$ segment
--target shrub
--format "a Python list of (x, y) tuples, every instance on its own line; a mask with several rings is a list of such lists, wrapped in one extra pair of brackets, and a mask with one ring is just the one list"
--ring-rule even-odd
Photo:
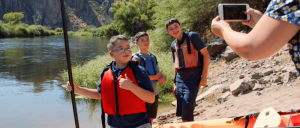
[(9, 32), (9, 37), (17, 37), (18, 35), (16, 31), (12, 29), (10, 29)]
[(54, 30), (57, 32), (63, 32), (63, 29), (59, 27), (58, 27)]
[[(18, 36), (23, 37), (29, 37), (29, 33), (27, 29), (26, 28), (22, 26), (18, 26), (15, 30), (17, 31), (18, 35)], [(21, 35), (21, 33), (22, 33), (22, 34)]]
[[(32, 31), (34, 31), (34, 35), (37, 36), (44, 36), (45, 35), (45, 29), (47, 31), (46, 27), (44, 27), (40, 25), (32, 25), (27, 28), (34, 30)], [(46, 33), (47, 34), (49, 35), (49, 33)]]
[(50, 34), (48, 30), (44, 30), (44, 34), (41, 36), (50, 36)]
[(2, 21), (1, 23), (0, 21), (0, 38), (8, 37), (9, 35), (9, 29), (4, 26)]

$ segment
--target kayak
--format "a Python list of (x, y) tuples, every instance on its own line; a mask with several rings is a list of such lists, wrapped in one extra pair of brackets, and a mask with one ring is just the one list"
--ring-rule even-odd
[(274, 108), (270, 107), (260, 112), (261, 113), (250, 114), (246, 116), (240, 117), (228, 118), (216, 119), (210, 120), (198, 121), (183, 123), (171, 124), (153, 125), (152, 128), (255, 128), (259, 128), (264, 127), (262, 128), (271, 127), (277, 127), (296, 126), (300, 126), (300, 110), (288, 112), (277, 112)]

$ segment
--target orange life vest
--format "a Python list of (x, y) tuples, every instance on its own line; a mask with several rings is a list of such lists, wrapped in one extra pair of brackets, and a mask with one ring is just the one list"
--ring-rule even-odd
[(104, 112), (108, 114), (109, 115), (126, 115), (145, 112), (147, 111), (145, 101), (143, 101), (134, 94), (131, 91), (120, 88), (119, 82), (121, 78), (125, 78), (125, 73), (133, 83), (138, 86), (138, 85), (135, 78), (131, 68), (128, 66), (122, 73), (118, 78), (115, 78), (110, 68), (106, 71), (104, 73), (101, 84), (101, 94)]
[[(187, 68), (191, 68), (199, 66), (201, 66), (202, 59), (201, 61), (198, 57), (203, 55), (197, 50), (194, 47), (191, 40), (188, 38), (189, 34), (187, 34), (187, 38), (185, 39), (184, 43), (182, 43), (179, 47), (178, 43), (178, 39), (174, 46), (175, 52), (174, 50), (175, 62), (174, 66), (176, 69)], [(190, 54), (189, 52), (190, 50)]]

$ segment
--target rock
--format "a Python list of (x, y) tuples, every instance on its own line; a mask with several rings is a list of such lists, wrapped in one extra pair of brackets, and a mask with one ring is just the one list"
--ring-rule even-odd
[(251, 90), (257, 91), (258, 90), (259, 91), (265, 88), (265, 86), (260, 84), (256, 83), (253, 89)]
[(257, 90), (256, 95), (258, 95), (258, 96), (262, 94), (259, 90), (258, 92)]
[(230, 92), (228, 92), (226, 93), (217, 100), (219, 101), (217, 102), (222, 103), (226, 101), (228, 96), (230, 96)]
[(226, 87), (225, 87), (221, 89), (221, 92), (224, 93), (230, 89)]
[(271, 82), (275, 83), (279, 83), (283, 81), (280, 81), (283, 79), (279, 76), (274, 76), (271, 80)]
[(264, 77), (258, 80), (258, 83), (261, 84), (265, 84), (270, 82), (272, 77), (271, 76), (267, 76), (265, 77)]
[[(215, 90), (223, 86), (222, 84), (218, 85), (215, 85), (210, 88), (206, 91), (198, 96), (197, 95), (196, 102), (198, 102), (203, 99), (205, 99), (203, 98), (210, 94)], [(173, 105), (173, 102), (172, 103)]]
[(249, 84), (243, 80), (238, 80), (234, 82), (234, 83), (230, 85), (230, 90), (233, 95), (237, 95), (240, 91), (245, 91), (249, 90)]
[(176, 100), (172, 102), (172, 105), (175, 106), (177, 105), (177, 100)]
[(245, 76), (244, 75), (240, 75), (239, 78), (239, 79), (243, 79)]
[(273, 73), (273, 69), (269, 69), (262, 71), (262, 73), (260, 73), (264, 76), (267, 76)]
[(223, 52), (227, 45), (224, 39), (218, 38), (216, 39), (212, 39), (210, 43), (207, 45), (207, 49), (209, 53), (209, 54), (211, 57), (215, 57), (219, 54)]
[(257, 63), (255, 63), (251, 65), (251, 68), (254, 68), (259, 67), (259, 64)]
[(289, 81), (295, 79), (299, 76), (299, 74), (297, 70), (291, 70), (293, 71), (289, 71), (288, 75), (288, 79)]
[(255, 72), (255, 74), (254, 72), (251, 76), (252, 79), (256, 79), (257, 80), (263, 77), (260, 73)]
[(239, 56), (228, 46), (227, 46), (225, 51), (222, 55), (221, 53), (221, 57), (225, 59), (226, 61), (230, 61), (235, 58)]
[(242, 95), (243, 93), (244, 95), (244, 91), (241, 90), (238, 95), (238, 97)]

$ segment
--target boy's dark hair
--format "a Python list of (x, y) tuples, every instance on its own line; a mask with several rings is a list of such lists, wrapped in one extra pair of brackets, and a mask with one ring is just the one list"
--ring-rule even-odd
[(179, 20), (175, 18), (172, 18), (168, 19), (165, 23), (166, 28), (168, 31), (168, 25), (175, 23), (178, 23), (180, 25), (179, 21), (177, 21)]
[(112, 52), (113, 48), (118, 40), (123, 40), (128, 41), (128, 38), (122, 35), (116, 35), (118, 36), (113, 36), (108, 42), (107, 47), (110, 52), (111, 50)]
[(136, 42), (138, 41), (140, 37), (145, 36), (149, 36), (146, 32), (142, 31), (140, 32), (138, 32), (135, 36), (134, 38)]

